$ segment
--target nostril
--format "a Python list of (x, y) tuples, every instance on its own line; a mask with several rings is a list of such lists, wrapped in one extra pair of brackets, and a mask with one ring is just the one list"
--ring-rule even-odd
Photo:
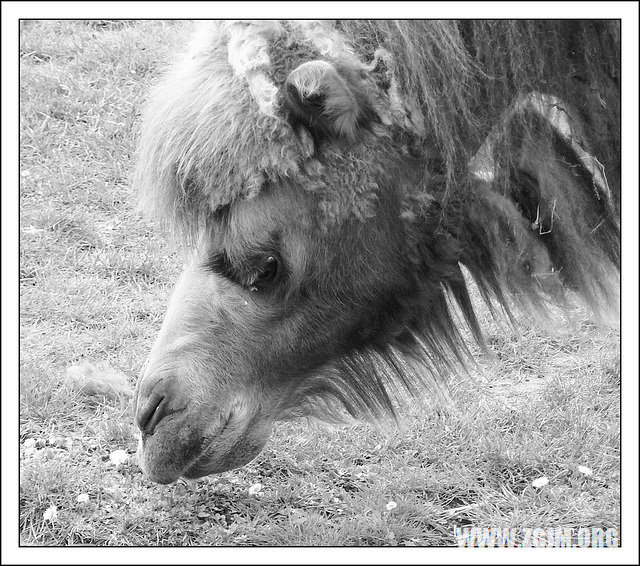
[(157, 394), (152, 394), (145, 405), (139, 413), (137, 417), (137, 425), (144, 434), (152, 435), (157, 425), (168, 413), (166, 410), (167, 404), (166, 399), (163, 395)]
[(141, 406), (137, 414), (136, 419), (137, 424), (144, 435), (152, 435), (160, 421), (175, 413), (184, 412), (188, 407), (187, 401), (183, 396), (171, 394), (166, 387), (157, 387), (161, 391), (152, 392)]

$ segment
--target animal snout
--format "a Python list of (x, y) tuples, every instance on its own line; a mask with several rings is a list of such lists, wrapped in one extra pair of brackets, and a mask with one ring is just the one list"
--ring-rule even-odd
[(186, 410), (188, 403), (186, 399), (176, 391), (175, 385), (170, 379), (163, 377), (164, 378), (145, 380), (140, 386), (137, 397), (135, 419), (138, 427), (144, 435), (152, 435), (160, 422), (171, 415)]

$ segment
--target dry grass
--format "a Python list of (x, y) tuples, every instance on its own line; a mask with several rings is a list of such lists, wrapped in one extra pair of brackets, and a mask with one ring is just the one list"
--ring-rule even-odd
[[(407, 403), (402, 428), (384, 432), (363, 424), (331, 428), (303, 422), (280, 424), (262, 456), (240, 470), (170, 487), (147, 483), (133, 459), (117, 467), (108, 458), (115, 450), (135, 451), (136, 439), (129, 402), (106, 402), (79, 397), (64, 385), (65, 368), (81, 361), (110, 363), (134, 380), (158, 331), (181, 256), (135, 209), (128, 178), (140, 108), (149, 84), (157, 72), (160, 50), (178, 41), (185, 24), (154, 22), (25, 22), (21, 35), (20, 402), (20, 528), (22, 545), (453, 545), (455, 525), (530, 527), (579, 526), (618, 527), (620, 522), (620, 393), (618, 324), (595, 325), (580, 308), (573, 313), (573, 324), (558, 323), (555, 331), (546, 324), (527, 320), (520, 335), (487, 319), (489, 345), (496, 359), (479, 358), (478, 379), (452, 382), (450, 405), (436, 410)], [(542, 489), (533, 488), (531, 481), (544, 475), (551, 481)], [(49, 521), (44, 513), (55, 505), (58, 517)], [(590, 477), (577, 470), (582, 464), (594, 471)], [(89, 502), (76, 501), (85, 492)]]

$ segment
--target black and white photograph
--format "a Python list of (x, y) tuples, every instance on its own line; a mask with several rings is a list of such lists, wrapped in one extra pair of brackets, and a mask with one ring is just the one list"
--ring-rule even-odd
[(638, 3), (562, 3), (465, 3), (347, 3), (215, 3), (65, 3), (3, 2), (2, 378), (2, 564), (138, 564), (638, 563)]

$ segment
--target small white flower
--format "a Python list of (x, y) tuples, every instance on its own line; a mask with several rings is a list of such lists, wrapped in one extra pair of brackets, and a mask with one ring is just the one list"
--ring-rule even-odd
[(89, 500), (89, 496), (87, 493), (83, 493), (79, 495), (78, 496), (76, 500), (79, 503), (87, 503)]
[(262, 484), (258, 483), (256, 483), (250, 487), (248, 491), (249, 495), (254, 495), (261, 491), (262, 487), (263, 487)]
[(548, 484), (549, 483), (549, 479), (545, 476), (538, 478), (532, 482), (532, 486), (536, 488), (540, 488)]
[(592, 470), (588, 467), (584, 466), (580, 465), (582, 466), (578, 466), (578, 470), (583, 474), (589, 476), (590, 476), (593, 474)]
[(36, 441), (34, 438), (28, 438), (23, 444), (23, 446), (26, 448), (31, 448), (35, 447)]
[(53, 522), (57, 517), (57, 507), (53, 505), (52, 505), (43, 513), (43, 518), (45, 521), (49, 521)]
[(375, 451), (376, 449), (376, 451), (381, 449), (382, 447), (382, 445), (381, 444), (377, 444), (374, 448)]
[(389, 512), (397, 507), (397, 503), (394, 501), (390, 501), (386, 504), (386, 508)]
[(109, 455), (109, 458), (112, 464), (114, 464), (116, 467), (122, 464), (128, 460), (128, 453), (124, 450), (116, 450)]

